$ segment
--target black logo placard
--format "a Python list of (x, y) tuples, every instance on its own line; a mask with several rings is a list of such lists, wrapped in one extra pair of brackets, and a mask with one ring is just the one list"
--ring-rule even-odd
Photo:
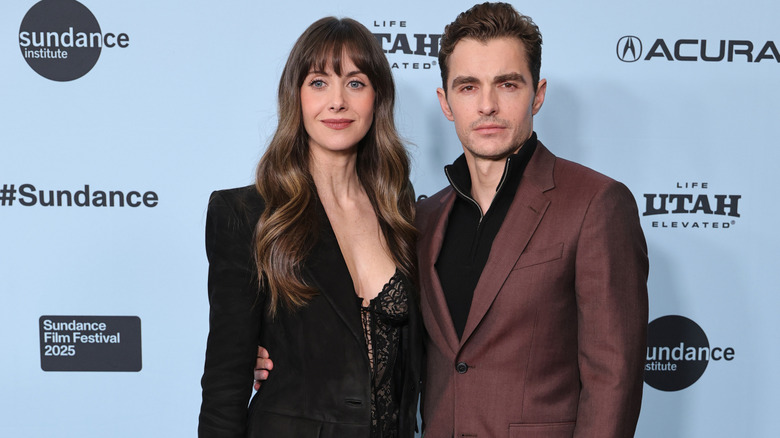
[(39, 320), (41, 367), (44, 371), (140, 371), (142, 367), (141, 342), (141, 322), (138, 316), (41, 316)]

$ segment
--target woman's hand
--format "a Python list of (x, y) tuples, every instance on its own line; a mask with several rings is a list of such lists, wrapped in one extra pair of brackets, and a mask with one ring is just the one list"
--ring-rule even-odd
[(273, 369), (273, 363), (267, 350), (263, 346), (258, 346), (256, 366), (254, 372), (254, 390), (259, 390), (263, 381), (267, 379), (271, 370)]

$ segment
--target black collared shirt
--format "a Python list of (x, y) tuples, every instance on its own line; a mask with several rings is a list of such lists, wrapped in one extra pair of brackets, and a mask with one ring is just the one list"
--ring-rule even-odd
[(510, 155), (507, 159), (504, 172), (488, 211), (483, 215), (478, 203), (471, 196), (471, 179), (465, 156), (461, 155), (453, 164), (444, 168), (451, 185), (458, 195), (449, 216), (445, 235), (440, 253), (435, 266), (443, 289), (456, 332), (460, 339), (464, 331), (472, 300), (474, 291), (488, 258), (492, 244), (505, 218), (516, 192), (523, 173), (536, 148), (538, 138), (534, 132), (516, 154)]

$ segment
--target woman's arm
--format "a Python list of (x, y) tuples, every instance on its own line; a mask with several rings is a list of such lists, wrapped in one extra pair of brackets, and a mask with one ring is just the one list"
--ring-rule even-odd
[(209, 320), (209, 330), (204, 371), (202, 379), (202, 401), (198, 431), (199, 437), (241, 437), (245, 435), (248, 401), (250, 397), (258, 335), (264, 306), (258, 295), (258, 283), (252, 255), (252, 242), (255, 218), (245, 213), (237, 196), (238, 190), (223, 192), (213, 192), (209, 204), (206, 226), (206, 250), (209, 262), (208, 293), (210, 307)]

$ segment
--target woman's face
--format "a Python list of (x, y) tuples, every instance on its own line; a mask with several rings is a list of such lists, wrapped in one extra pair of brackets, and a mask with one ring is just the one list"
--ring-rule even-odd
[(367, 76), (358, 69), (349, 57), (344, 56), (341, 65), (341, 77), (333, 71), (332, 65), (328, 65), (325, 71), (310, 71), (304, 80), (300, 94), (304, 127), (309, 137), (310, 152), (355, 153), (358, 142), (366, 135), (373, 121), (375, 91)]

